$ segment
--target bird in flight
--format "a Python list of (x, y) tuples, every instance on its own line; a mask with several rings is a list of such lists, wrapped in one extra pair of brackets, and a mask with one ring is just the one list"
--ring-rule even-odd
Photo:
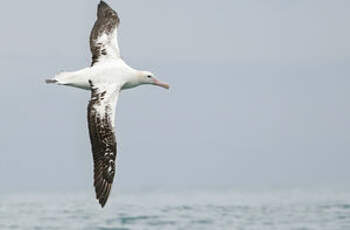
[(46, 83), (76, 87), (87, 90), (91, 90), (91, 98), (88, 105), (88, 113), (87, 117), (94, 165), (94, 185), (97, 199), (102, 207), (104, 207), (109, 196), (114, 178), (116, 167), (117, 144), (115, 138), (115, 109), (119, 95), (121, 90), (128, 89), (147, 84), (154, 85), (169, 89), (169, 85), (158, 80), (154, 76), (151, 72), (137, 70), (129, 66), (121, 58), (117, 38), (117, 33), (120, 20), (117, 13), (108, 5), (104, 1), (100, 1), (97, 11), (97, 20), (95, 23), (90, 35), (90, 47), (92, 55), (92, 61), (91, 66), (74, 72), (64, 72), (57, 74), (54, 78), (46, 80)]

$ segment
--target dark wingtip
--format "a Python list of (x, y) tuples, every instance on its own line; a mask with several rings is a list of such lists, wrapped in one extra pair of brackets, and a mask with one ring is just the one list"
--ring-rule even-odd
[(101, 208), (104, 208), (106, 203), (106, 202), (101, 201), (103, 200), (99, 200), (99, 201)]
[(103, 208), (104, 208), (108, 199), (108, 195), (106, 194), (104, 194), (104, 195), (98, 198), (99, 203), (102, 209)]
[(111, 8), (109, 6), (105, 1), (101, 0), (99, 4), (98, 5), (98, 9), (105, 8)]
[(117, 25), (119, 25), (120, 20), (118, 15), (117, 12), (112, 9), (106, 2), (101, 0), (99, 4), (98, 3), (97, 16), (98, 18), (111, 17), (115, 20), (117, 21)]
[(111, 190), (112, 184), (109, 184), (108, 181), (98, 195), (97, 194), (99, 202), (101, 206), (101, 208), (105, 208), (104, 207), (106, 204), (110, 194)]
[(101, 0), (99, 4), (98, 5), (97, 12), (97, 16), (100, 17), (104, 16), (105, 13), (103, 12), (108, 11), (109, 8), (110, 10), (110, 6), (105, 2)]

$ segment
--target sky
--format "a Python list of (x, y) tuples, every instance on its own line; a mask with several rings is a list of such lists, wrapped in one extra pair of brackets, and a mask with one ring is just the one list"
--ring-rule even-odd
[[(117, 105), (116, 132), (118, 147), (118, 166), (114, 187), (123, 188), (158, 188), (226, 187), (239, 188), (249, 186), (266, 187), (288, 187), (349, 185), (350, 169), (350, 108), (348, 100), (350, 96), (350, 62), (349, 1), (302, 0), (266, 0), (171, 1), (157, 0), (116, 1), (108, 0), (109, 4), (117, 11), (121, 19), (118, 37), (122, 57), (131, 67), (152, 71), (160, 79), (171, 84), (170, 92), (157, 87), (143, 86), (122, 93)], [(0, 105), (2, 109), (0, 124), (0, 143), (1, 149), (0, 170), (1, 192), (80, 190), (89, 190), (92, 194), (92, 158), (87, 127), (86, 114), (90, 91), (44, 84), (44, 80), (61, 71), (74, 71), (90, 65), (89, 34), (96, 17), (97, 1), (75, 0), (50, 1), (38, 0), (34, 1), (22, 1), (20, 8), (15, 0), (3, 3), (0, 24), (2, 30), (0, 60), (1, 76)]]

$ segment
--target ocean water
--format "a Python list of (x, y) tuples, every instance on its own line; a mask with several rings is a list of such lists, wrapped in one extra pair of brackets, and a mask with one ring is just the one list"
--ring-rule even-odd
[(306, 191), (296, 189), (292, 190), (260, 191), (239, 191), (227, 190), (213, 190), (179, 191), (175, 192), (163, 191), (114, 192), (107, 205), (103, 210), (99, 207), (92, 194), (74, 193), (14, 194), (0, 195), (0, 229), (34, 229), (38, 230), (63, 229), (97, 229), (101, 230), (154, 229), (209, 229), (274, 230), (324, 230), (350, 230), (350, 193), (342, 191), (334, 191), (314, 190)]

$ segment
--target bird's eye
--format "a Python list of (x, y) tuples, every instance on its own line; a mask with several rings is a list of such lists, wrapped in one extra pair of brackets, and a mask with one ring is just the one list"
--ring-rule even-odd
[(148, 74), (147, 78), (151, 78), (153, 76), (149, 75)]

